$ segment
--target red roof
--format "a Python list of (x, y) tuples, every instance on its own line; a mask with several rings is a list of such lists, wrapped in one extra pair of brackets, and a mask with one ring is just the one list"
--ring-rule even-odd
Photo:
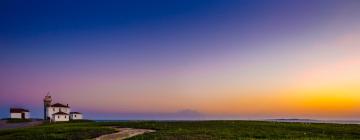
[(59, 112), (52, 114), (55, 115), (68, 115), (68, 114), (60, 111)]
[(69, 108), (69, 106), (68, 105), (64, 105), (60, 103), (56, 103), (50, 106), (53, 107), (62, 107)]
[(70, 112), (70, 114), (81, 114), (83, 113), (77, 112)]
[(10, 113), (19, 113), (28, 112), (30, 111), (22, 108), (10, 108)]

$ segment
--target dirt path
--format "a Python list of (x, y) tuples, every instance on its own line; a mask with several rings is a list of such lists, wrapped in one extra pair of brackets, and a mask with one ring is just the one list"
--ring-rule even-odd
[(116, 128), (117, 132), (118, 131), (120, 132), (104, 135), (103, 135), (99, 137), (95, 138), (95, 140), (121, 140), (132, 137), (138, 135), (145, 134), (143, 133), (155, 132), (155, 130), (143, 129), (124, 128)]
[(42, 124), (42, 121), (34, 121), (30, 122), (14, 123), (6, 123), (6, 121), (5, 120), (1, 120), (0, 123), (0, 130), (5, 129), (17, 128), (28, 127)]

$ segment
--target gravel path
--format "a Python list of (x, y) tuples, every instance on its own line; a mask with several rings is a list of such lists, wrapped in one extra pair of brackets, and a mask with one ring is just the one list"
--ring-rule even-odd
[(99, 137), (95, 138), (95, 140), (121, 140), (132, 137), (138, 135), (145, 134), (143, 133), (155, 132), (155, 130), (143, 129), (124, 128), (115, 128), (120, 132), (104, 135), (103, 135)]

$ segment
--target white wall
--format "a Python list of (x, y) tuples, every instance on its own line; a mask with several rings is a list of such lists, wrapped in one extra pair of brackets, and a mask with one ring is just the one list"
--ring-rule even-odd
[(62, 112), (69, 114), (70, 112), (70, 108), (62, 107), (48, 107), (47, 110), (47, 116), (50, 118), (52, 118), (52, 115), (55, 113), (59, 112), (61, 109), (61, 113)]
[(14, 118), (21, 119), (21, 113), (10, 113), (10, 118)]
[[(10, 118), (13, 118), (22, 119), (22, 113), (10, 113)], [(30, 113), (28, 112), (24, 112), (25, 114), (25, 119), (29, 119), (30, 117)]]
[(70, 114), (70, 119), (74, 120), (78, 120), (83, 119), (83, 115), (81, 114)]
[(30, 113), (28, 112), (24, 112), (25, 114), (25, 119), (30, 119)]
[(69, 115), (53, 115), (52, 121), (56, 122), (65, 121), (69, 121)]

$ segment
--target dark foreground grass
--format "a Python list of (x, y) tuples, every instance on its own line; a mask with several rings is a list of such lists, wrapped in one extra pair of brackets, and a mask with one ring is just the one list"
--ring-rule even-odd
[(31, 127), (25, 128), (10, 129), (6, 130), (0, 130), (0, 140), (77, 140), (93, 138), (101, 135), (116, 132), (114, 129), (107, 127), (97, 126), (93, 123), (86, 123), (81, 122), (77, 123), (63, 123), (49, 124), (45, 124), (38, 126)]
[(341, 140), (360, 139), (360, 125), (321, 124), (293, 123), (266, 122), (256, 121), (175, 121), (171, 122), (157, 121), (133, 121), (129, 122), (93, 122), (71, 123), (49, 124), (34, 127), (0, 131), (0, 139), (53, 139), (87, 139), (96, 137), (103, 134), (115, 132), (114, 131), (110, 126), (153, 129), (157, 131), (153, 133), (149, 133), (130, 138), (132, 140), (215, 140), (219, 140), (236, 139), (240, 140), (257, 139), (275, 139), (298, 140), (328, 140), (326, 139)]
[[(155, 133), (150, 133), (131, 138), (131, 139), (136, 140), (142, 139), (179, 140), (183, 139), (190, 140), (204, 140), (211, 139), (215, 140), (222, 139), (315, 139), (313, 140), (322, 139), (332, 139), (336, 140), (341, 139), (360, 139), (360, 125), (351, 125), (329, 124), (319, 124), (297, 123), (262, 122), (260, 121), (199, 121), (195, 122), (128, 122), (116, 124), (122, 127), (143, 128), (154, 129), (158, 131)], [(108, 124), (100, 124), (103, 125), (115, 125), (110, 123)]]

